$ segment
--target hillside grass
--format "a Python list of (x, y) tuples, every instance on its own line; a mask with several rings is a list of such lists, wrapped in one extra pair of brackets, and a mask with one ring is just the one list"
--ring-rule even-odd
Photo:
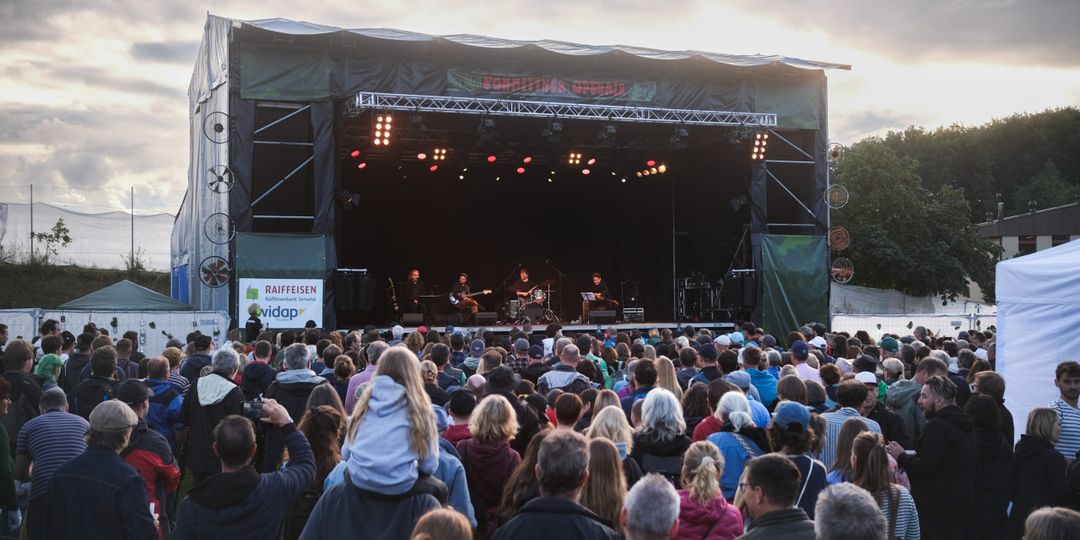
[(67, 302), (125, 279), (131, 281), (167, 296), (170, 292), (170, 275), (166, 272), (130, 272), (126, 270), (102, 269), (67, 266), (16, 264), (0, 264), (0, 309), (21, 308), (37, 308), (54, 309)]

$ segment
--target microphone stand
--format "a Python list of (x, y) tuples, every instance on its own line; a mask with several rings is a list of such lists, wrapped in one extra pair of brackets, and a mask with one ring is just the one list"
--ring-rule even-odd
[(567, 276), (563, 273), (560, 269), (550, 262), (550, 259), (546, 259), (544, 262), (558, 274), (559, 289), (560, 297), (560, 302), (559, 307), (561, 313), (564, 306), (564, 300), (565, 290), (563, 286), (563, 278)]

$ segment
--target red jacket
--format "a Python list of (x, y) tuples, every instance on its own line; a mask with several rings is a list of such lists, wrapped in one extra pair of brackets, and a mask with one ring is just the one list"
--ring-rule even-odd
[(741, 513), (720, 494), (709, 504), (704, 507), (690, 497), (688, 490), (679, 490), (680, 504), (679, 525), (675, 540), (731, 540), (743, 534), (743, 519)]
[(723, 425), (723, 421), (711, 415), (700, 422), (695, 428), (692, 434), (692, 442), (705, 441), (709, 435), (721, 431)]
[(124, 461), (133, 467), (143, 479), (149, 496), (149, 501), (153, 504), (160, 523), (159, 538), (161, 538), (160, 529), (166, 529), (167, 524), (175, 520), (172, 515), (168, 517), (164, 503), (165, 494), (175, 493), (179, 486), (180, 474), (167, 441), (160, 433), (148, 428), (145, 419), (141, 418), (132, 433), (131, 440), (121, 455)]
[(458, 443), (464, 440), (473, 438), (473, 437), (468, 424), (451, 424), (443, 434), (443, 438), (447, 440), (452, 445), (456, 447)]

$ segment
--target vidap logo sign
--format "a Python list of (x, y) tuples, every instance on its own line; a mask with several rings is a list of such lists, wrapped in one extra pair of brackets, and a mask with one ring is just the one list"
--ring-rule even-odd
[(280, 326), (291, 327), (306, 319), (311, 319), (320, 325), (322, 317), (322, 290), (323, 284), (321, 280), (293, 280), (242, 278), (238, 286), (242, 292), (238, 312), (254, 313), (268, 324)]

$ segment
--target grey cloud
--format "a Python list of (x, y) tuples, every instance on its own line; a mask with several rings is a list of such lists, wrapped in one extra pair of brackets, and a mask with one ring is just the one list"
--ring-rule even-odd
[(889, 111), (879, 111), (867, 110), (841, 114), (833, 113), (830, 118), (830, 140), (844, 144), (850, 144), (869, 135), (878, 133), (884, 130), (898, 130), (917, 123), (910, 115)]
[(114, 76), (104, 70), (91, 67), (66, 65), (60, 66), (34, 63), (42, 72), (51, 76), (56, 80), (81, 82), (88, 85), (115, 91), (166, 97), (179, 100), (183, 99), (187, 88), (172, 87), (149, 80)]
[(1080, 3), (1075, 0), (838, 0), (827, 3), (809, 3), (804, 0), (777, 0), (764, 4), (747, 0), (735, 0), (745, 9), (783, 20), (799, 30), (824, 31), (835, 41), (878, 52), (900, 61), (976, 61), (1003, 64), (1074, 66), (1080, 63), (1080, 32), (1076, 29), (1080, 16)]
[(134, 43), (130, 49), (130, 54), (134, 59), (168, 63), (177, 63), (187, 65), (193, 64), (199, 47), (199, 41), (195, 40), (187, 41), (157, 42), (144, 42)]

